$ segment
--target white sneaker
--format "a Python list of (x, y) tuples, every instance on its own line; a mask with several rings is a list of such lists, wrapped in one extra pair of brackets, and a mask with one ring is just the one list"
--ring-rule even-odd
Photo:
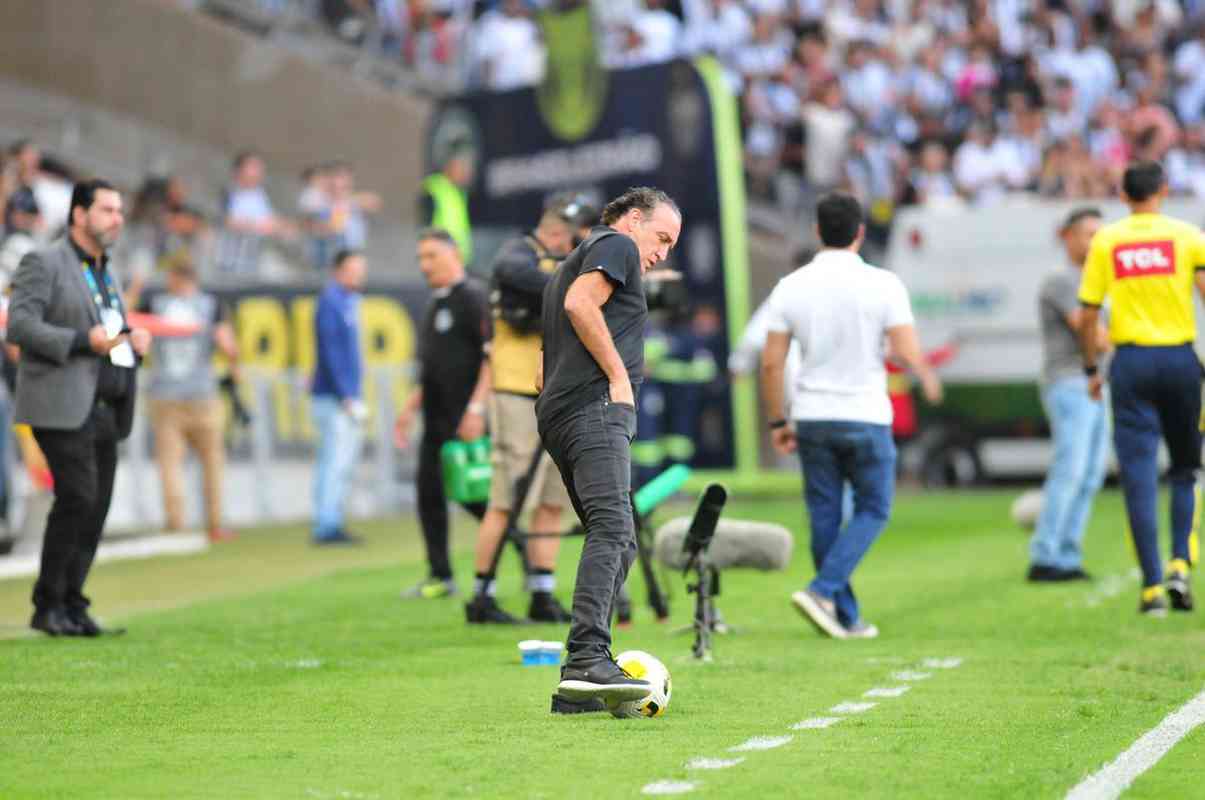
[(861, 620), (845, 628), (847, 638), (856, 639), (870, 639), (877, 638), (879, 634), (879, 629), (873, 624)]
[(791, 599), (796, 608), (822, 633), (836, 639), (845, 639), (848, 635), (847, 631), (838, 621), (835, 612), (835, 605), (833, 601), (828, 600), (806, 589), (792, 594)]

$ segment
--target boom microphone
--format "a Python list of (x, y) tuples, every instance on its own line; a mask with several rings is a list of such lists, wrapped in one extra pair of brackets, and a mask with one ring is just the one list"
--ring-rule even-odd
[[(764, 571), (783, 570), (789, 565), (793, 550), (793, 537), (785, 527), (773, 523), (733, 520), (720, 520), (714, 528), (714, 537), (707, 551), (706, 561), (718, 569), (741, 567)], [(656, 533), (654, 549), (657, 560), (671, 569), (681, 569), (689, 565), (691, 554), (685, 547), (693, 526), (691, 518), (680, 517), (663, 524)]]
[(711, 483), (706, 489), (701, 499), (682, 544), (682, 551), (687, 558), (687, 567), (707, 549), (713, 537), (727, 498), (727, 493), (723, 486)]

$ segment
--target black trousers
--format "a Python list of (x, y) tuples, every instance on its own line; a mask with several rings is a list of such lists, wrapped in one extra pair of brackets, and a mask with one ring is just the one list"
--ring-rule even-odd
[(635, 408), (629, 404), (612, 402), (604, 396), (546, 425), (540, 424), (542, 442), (560, 471), (575, 510), (586, 532), (573, 595), (572, 620), (567, 643), (569, 661), (587, 662), (608, 655), (611, 643), (611, 622), (613, 607), (637, 554), (634, 518), (631, 503), (631, 444), (637, 428)]
[(82, 592), (95, 556), (111, 501), (117, 458), (118, 431), (114, 411), (109, 405), (97, 405), (81, 428), (74, 430), (33, 429), (34, 436), (46, 459), (54, 481), (55, 499), (48, 517), (42, 551), (40, 573), (33, 591), (33, 605), (39, 610), (53, 608), (86, 609), (91, 602)]
[[(445, 443), (455, 438), (455, 429), (459, 422), (459, 418), (454, 422), (426, 417), (425, 430), (420, 444), (417, 480), (417, 491), (418, 513), (424, 537), (431, 577), (443, 580), (453, 578), (449, 555), (449, 524), (448, 505), (443, 483), (440, 450)], [(479, 520), (485, 515), (486, 503), (463, 504), (463, 507)]]

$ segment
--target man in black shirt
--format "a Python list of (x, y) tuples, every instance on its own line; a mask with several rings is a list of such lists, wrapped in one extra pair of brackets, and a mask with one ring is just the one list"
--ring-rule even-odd
[[(429, 577), (402, 594), (407, 599), (433, 599), (458, 594), (450, 565), (448, 547), (448, 513), (439, 453), (443, 445), (456, 437), (469, 442), (484, 435), (490, 372), (484, 351), (492, 335), (486, 290), (467, 277), (457, 244), (447, 230), (432, 228), (419, 233), (418, 263), (434, 294), (422, 324), (419, 346), (420, 388), (411, 395), (394, 425), (397, 445), (406, 448), (416, 416), (421, 408), (425, 428), (420, 445), (417, 481), (418, 507), (430, 568)], [(479, 520), (485, 513), (484, 502), (464, 506)]]
[(53, 474), (55, 501), (47, 520), (39, 577), (32, 593), (35, 610), (30, 626), (53, 636), (96, 636), (105, 632), (88, 613), (89, 599), (82, 593), (101, 535), (110, 504), (117, 458), (117, 443), (130, 433), (135, 397), (135, 365), (151, 344), (148, 331), (127, 328), (120, 288), (110, 268), (106, 250), (115, 242), (123, 226), (122, 196), (107, 182), (95, 180), (75, 185), (71, 199), (68, 236), (47, 248), (26, 254), (14, 278), (7, 341), (20, 349), (15, 416), (17, 422), (29, 424)]
[(563, 262), (546, 288), (543, 301), (544, 356), (541, 393), (536, 405), (539, 431), (546, 448), (559, 469), (586, 534), (575, 587), (567, 659), (561, 671), (558, 694), (575, 702), (596, 698), (612, 703), (638, 699), (648, 692), (648, 683), (627, 675), (611, 658), (611, 609), (637, 551), (630, 495), (630, 449), (636, 426), (635, 389), (643, 375), (644, 330), (648, 313), (642, 282), (643, 273), (665, 259), (680, 235), (682, 214), (668, 194), (652, 188), (636, 188), (613, 200), (603, 211), (602, 224)]

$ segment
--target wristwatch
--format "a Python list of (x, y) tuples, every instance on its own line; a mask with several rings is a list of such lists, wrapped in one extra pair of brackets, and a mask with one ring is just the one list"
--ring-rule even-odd
[(1098, 366), (1094, 364), (1092, 365), (1084, 365), (1083, 369), (1084, 375), (1091, 378), (1098, 374)]

